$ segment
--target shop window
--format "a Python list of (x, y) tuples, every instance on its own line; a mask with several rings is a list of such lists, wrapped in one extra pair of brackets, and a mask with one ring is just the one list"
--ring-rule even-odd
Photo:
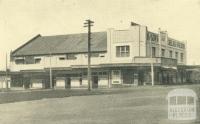
[(103, 75), (107, 75), (107, 72), (103, 72)]
[(112, 72), (113, 78), (119, 78), (120, 76), (120, 71), (118, 70), (113, 70)]
[(92, 75), (98, 75), (98, 73), (96, 72), (92, 72)]
[(118, 70), (114, 70), (113, 72), (113, 76), (114, 75), (118, 76), (120, 73)]
[(102, 75), (103, 73), (104, 72), (99, 72), (99, 75)]

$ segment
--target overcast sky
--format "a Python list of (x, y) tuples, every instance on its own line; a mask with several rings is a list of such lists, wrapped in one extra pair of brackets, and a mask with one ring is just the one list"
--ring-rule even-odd
[(66, 34), (73, 33), (88, 32), (83, 26), (84, 20), (89, 18), (96, 22), (92, 28), (93, 31), (103, 31), (108, 28), (125, 29), (129, 27), (131, 21), (133, 21), (148, 26), (148, 30), (157, 32), (159, 27), (164, 30), (168, 30), (169, 36), (179, 40), (187, 40), (187, 58), (188, 64), (200, 64), (200, 16), (200, 0), (0, 0), (0, 69), (5, 68), (5, 54), (15, 49), (26, 42), (30, 39), (38, 34), (45, 35)]

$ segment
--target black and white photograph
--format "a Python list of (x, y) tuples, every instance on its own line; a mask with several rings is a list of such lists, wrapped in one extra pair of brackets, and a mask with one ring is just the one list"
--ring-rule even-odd
[(0, 124), (200, 124), (200, 16), (200, 0), (0, 0)]

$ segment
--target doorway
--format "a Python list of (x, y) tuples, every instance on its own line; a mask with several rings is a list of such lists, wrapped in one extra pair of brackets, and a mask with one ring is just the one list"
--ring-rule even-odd
[(65, 88), (66, 88), (70, 89), (71, 87), (71, 78), (69, 77), (67, 78), (66, 79), (65, 84)]
[(93, 76), (92, 79), (92, 88), (98, 88), (98, 76)]

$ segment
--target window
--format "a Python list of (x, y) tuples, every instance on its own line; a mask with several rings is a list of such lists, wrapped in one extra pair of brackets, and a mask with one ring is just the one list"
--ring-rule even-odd
[(182, 52), (181, 54), (181, 62), (183, 62), (184, 58), (184, 56)]
[(112, 77), (115, 78), (121, 77), (120, 76), (120, 71), (118, 70), (113, 70), (112, 73)]
[(66, 57), (66, 59), (71, 60), (73, 60), (77, 59), (75, 55), (76, 54), (67, 54)]
[(156, 48), (154, 47), (152, 47), (152, 57), (156, 57)]
[(59, 60), (65, 60), (67, 58), (63, 57), (59, 57)]
[(176, 51), (175, 56), (178, 61), (178, 52), (177, 53)]
[(91, 53), (91, 57), (99, 57), (99, 53)]
[(130, 48), (127, 44), (126, 46), (116, 46), (116, 57), (129, 57), (130, 55)]
[(34, 64), (35, 63), (34, 56), (25, 56), (25, 64)]
[(177, 47), (177, 42), (173, 41), (173, 46), (176, 47)]
[(107, 75), (107, 72), (104, 72), (101, 74), (106, 75)]
[(15, 62), (15, 64), (24, 64), (25, 62), (25, 60), (23, 59), (16, 59)]
[(165, 41), (166, 37), (166, 34), (164, 33), (160, 33), (161, 39), (161, 41)]
[(168, 45), (173, 46), (173, 41), (172, 40), (168, 40)]
[(147, 40), (153, 42), (158, 42), (158, 34), (152, 33), (153, 32), (148, 32), (147, 36)]
[(185, 44), (181, 44), (180, 47), (181, 48), (185, 48)]
[(173, 52), (171, 51), (169, 51), (169, 57), (172, 58), (173, 56)]
[(162, 57), (165, 57), (165, 49), (162, 49)]
[(41, 58), (35, 58), (35, 64), (39, 64), (41, 60)]

